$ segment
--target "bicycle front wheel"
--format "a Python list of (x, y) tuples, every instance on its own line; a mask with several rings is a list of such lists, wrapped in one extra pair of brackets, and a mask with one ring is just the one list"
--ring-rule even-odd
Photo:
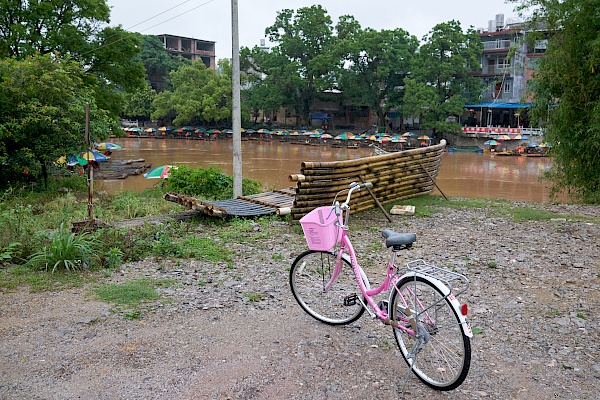
[(300, 254), (293, 263), (290, 272), (290, 284), (291, 290), (298, 304), (312, 317), (324, 323), (332, 325), (339, 325), (348, 324), (358, 319), (363, 314), (364, 309), (358, 298), (362, 299), (350, 262), (343, 258), (341, 271), (329, 289), (325, 290), (326, 284), (330, 282), (335, 267), (336, 255), (330, 252), (309, 250)]
[(413, 350), (419, 345), (416, 337), (405, 332), (401, 329), (393, 329), (396, 341), (405, 360), (409, 366), (413, 365), (413, 370), (419, 379), (431, 388), (444, 391), (456, 389), (464, 381), (470, 368), (471, 350), (469, 337), (464, 334), (457, 314), (447, 298), (430, 282), (420, 277), (406, 277), (398, 282), (392, 290), (389, 309), (390, 318), (398, 321), (401, 325), (410, 328), (410, 324), (405, 313), (406, 307), (410, 309), (420, 327), (425, 328), (429, 336), (429, 343), (423, 343), (420, 351)]

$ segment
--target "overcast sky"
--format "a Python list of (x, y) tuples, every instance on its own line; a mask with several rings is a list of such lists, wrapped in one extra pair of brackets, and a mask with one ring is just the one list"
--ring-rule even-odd
[[(513, 10), (514, 4), (507, 4), (502, 0), (323, 0), (319, 2), (296, 0), (238, 0), (240, 46), (253, 47), (260, 44), (260, 40), (265, 38), (264, 33), (266, 27), (274, 23), (278, 11), (285, 8), (296, 9), (320, 3), (327, 11), (335, 25), (341, 15), (352, 15), (357, 19), (363, 28), (369, 27), (377, 30), (401, 28), (420, 39), (430, 31), (436, 24), (458, 19), (465, 30), (470, 26), (477, 28), (487, 28), (489, 20), (495, 19), (496, 14), (504, 14), (505, 23), (508, 18), (516, 19), (517, 15)], [(212, 41), (216, 41), (216, 54), (218, 59), (231, 57), (231, 0), (173, 0), (169, 2), (162, 0), (107, 0), (111, 10), (111, 25), (121, 25), (125, 30), (140, 32), (144, 34), (168, 34)]]

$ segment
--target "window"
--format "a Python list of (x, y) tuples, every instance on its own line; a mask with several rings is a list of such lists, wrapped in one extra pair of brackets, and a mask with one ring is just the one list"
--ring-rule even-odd
[(511, 91), (511, 86), (509, 82), (505, 82), (504, 85), (503, 89), (504, 93), (510, 93)]

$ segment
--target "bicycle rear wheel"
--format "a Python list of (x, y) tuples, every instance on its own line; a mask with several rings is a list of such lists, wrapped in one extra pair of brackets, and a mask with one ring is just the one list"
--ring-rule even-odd
[(443, 295), (435, 285), (420, 277), (406, 277), (396, 284), (390, 299), (389, 311), (390, 317), (406, 327), (410, 327), (405, 312), (407, 305), (420, 325), (427, 330), (430, 339), (415, 356), (411, 351), (417, 344), (416, 337), (408, 334), (399, 328), (393, 330), (399, 348), (405, 360), (409, 366), (414, 362), (413, 371), (422, 382), (432, 388), (443, 391), (452, 390), (460, 386), (467, 376), (470, 367), (471, 353), (470, 340), (463, 332), (458, 316), (448, 300)]
[(325, 286), (330, 280), (334, 271), (336, 256), (330, 252), (309, 250), (300, 254), (293, 263), (290, 272), (290, 284), (291, 290), (298, 304), (312, 317), (324, 323), (332, 325), (339, 325), (348, 324), (358, 319), (364, 313), (364, 308), (358, 300), (360, 293), (350, 262), (342, 257), (342, 268), (339, 275), (329, 289), (325, 291)]

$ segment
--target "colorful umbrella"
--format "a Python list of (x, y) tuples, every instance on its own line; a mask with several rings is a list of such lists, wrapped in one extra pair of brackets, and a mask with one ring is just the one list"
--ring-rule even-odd
[(532, 141), (530, 141), (527, 146), (528, 147), (538, 147), (538, 144), (536, 142)]
[(147, 133), (152, 133), (156, 132), (156, 128), (148, 128), (143, 131)]
[(500, 143), (495, 140), (491, 139), (493, 140), (489, 140), (485, 142), (484, 143), (485, 146), (493, 146), (500, 145)]
[(418, 139), (421, 140), (429, 140), (430, 138), (430, 137), (426, 135), (421, 135), (423, 136), (419, 136)]
[(121, 146), (114, 143), (108, 142), (104, 142), (96, 145), (96, 148), (99, 150), (104, 150), (102, 151), (109, 150), (109, 151), (116, 150), (121, 150), (122, 148)]
[(325, 134), (327, 133), (321, 135), (322, 140), (323, 139), (329, 139), (333, 138), (333, 136), (329, 134)]
[(249, 129), (244, 131), (247, 133), (251, 133), (249, 134), (254, 133), (257, 132), (253, 129)]
[(194, 130), (196, 131), (194, 132), (199, 133), (206, 133), (206, 130), (202, 128), (198, 128)]
[(401, 135), (404, 137), (412, 137), (417, 136), (414, 133), (410, 132), (405, 132), (405, 133)]
[(511, 137), (509, 135), (503, 134), (502, 135), (498, 135), (493, 139), (500, 140), (511, 140)]
[(335, 140), (348, 140), (348, 137), (346, 133), (341, 133), (343, 134), (338, 135), (333, 139)]
[(232, 129), (228, 129), (223, 132), (227, 134), (232, 134), (234, 133)]
[(318, 133), (323, 134), (325, 131), (322, 129), (317, 129), (313, 130), (314, 133)]
[(66, 166), (73, 166), (77, 165), (84, 166), (88, 164), (88, 161), (78, 156), (69, 155), (67, 158)]
[(271, 131), (267, 129), (262, 128), (257, 131), (259, 133), (264, 133), (268, 134), (272, 133)]
[(169, 172), (173, 167), (170, 165), (165, 165), (163, 166), (157, 167), (150, 170), (143, 175), (147, 179), (163, 179), (168, 178), (169, 174)]
[(217, 133), (215, 134), (221, 133), (221, 131), (217, 129), (211, 129), (206, 132), (208, 133), (213, 134)]
[(172, 130), (168, 127), (165, 126), (161, 127), (157, 130), (164, 132), (169, 131), (167, 130)]
[(94, 151), (90, 151), (86, 152), (82, 152), (80, 157), (86, 160), (100, 162), (104, 162), (108, 161), (108, 157), (98, 152)]

